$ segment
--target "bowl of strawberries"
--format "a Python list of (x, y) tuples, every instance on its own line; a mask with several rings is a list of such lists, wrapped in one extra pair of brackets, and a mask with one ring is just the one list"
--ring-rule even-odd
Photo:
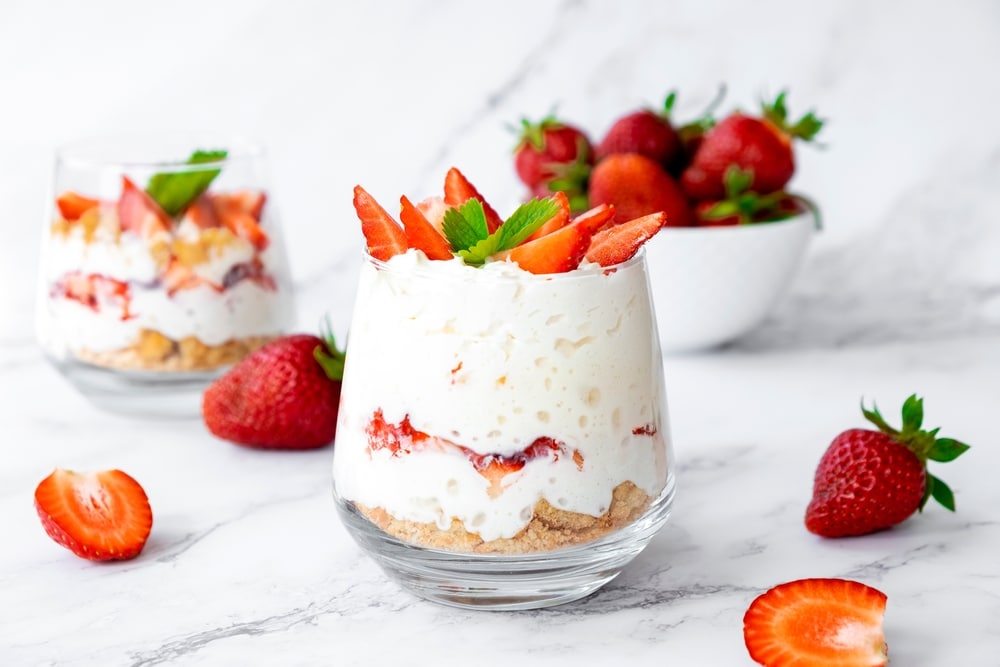
[(819, 226), (818, 208), (806, 197), (787, 189), (795, 170), (794, 141), (812, 141), (824, 123), (811, 112), (790, 122), (784, 91), (771, 103), (762, 103), (759, 113), (732, 111), (716, 122), (711, 110), (692, 122), (675, 125), (671, 113), (676, 96), (671, 92), (661, 109), (640, 109), (617, 118), (599, 142), (593, 142), (584, 130), (550, 116), (539, 123), (525, 122), (515, 153), (515, 170), (534, 196), (562, 190), (576, 211), (603, 204), (614, 208), (616, 219), (629, 220), (660, 210), (668, 219), (656, 242), (646, 246), (662, 347), (669, 352), (709, 350), (734, 341), (758, 327), (789, 287)]

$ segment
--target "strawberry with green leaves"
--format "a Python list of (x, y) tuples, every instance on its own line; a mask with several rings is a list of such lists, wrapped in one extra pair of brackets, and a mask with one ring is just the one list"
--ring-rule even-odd
[(681, 175), (681, 184), (690, 199), (697, 201), (722, 199), (725, 195), (724, 176), (733, 164), (753, 174), (752, 190), (764, 195), (782, 189), (788, 183), (795, 171), (792, 140), (812, 141), (824, 123), (811, 112), (794, 123), (789, 122), (785, 101), (786, 93), (782, 92), (772, 104), (762, 104), (762, 118), (734, 112), (717, 124), (704, 135), (690, 163)]
[(292, 450), (315, 449), (332, 443), (335, 435), (345, 357), (330, 333), (322, 339), (314, 335), (296, 334), (278, 338), (246, 357), (208, 387), (203, 394), (202, 409), (204, 421), (209, 431), (216, 436), (243, 446), (258, 448)]
[(870, 411), (862, 406), (863, 415), (879, 429), (849, 429), (834, 439), (822, 457), (815, 473), (813, 495), (806, 511), (805, 523), (808, 530), (818, 535), (831, 538), (862, 535), (886, 529), (898, 524), (924, 508), (928, 499), (933, 498), (950, 511), (956, 510), (951, 488), (927, 470), (927, 461), (950, 462), (968, 450), (969, 446), (954, 439), (937, 437), (939, 429), (923, 430), (923, 400), (912, 394), (902, 405), (902, 429), (891, 428), (874, 406)]
[(594, 151), (590, 140), (586, 133), (577, 127), (567, 124), (550, 115), (536, 124), (524, 118), (514, 153), (515, 171), (520, 179), (536, 197), (543, 197), (559, 191), (566, 192), (574, 211), (586, 209), (586, 183), (590, 168), (594, 161)]

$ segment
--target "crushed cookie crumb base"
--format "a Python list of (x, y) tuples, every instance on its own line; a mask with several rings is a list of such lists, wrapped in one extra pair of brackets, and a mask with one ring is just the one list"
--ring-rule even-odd
[(155, 330), (143, 328), (135, 343), (128, 347), (110, 351), (96, 351), (85, 348), (76, 350), (74, 354), (79, 360), (96, 366), (124, 370), (163, 371), (195, 371), (210, 370), (236, 363), (277, 336), (253, 336), (230, 340), (218, 345), (207, 345), (194, 336), (188, 336), (179, 340), (172, 339)]

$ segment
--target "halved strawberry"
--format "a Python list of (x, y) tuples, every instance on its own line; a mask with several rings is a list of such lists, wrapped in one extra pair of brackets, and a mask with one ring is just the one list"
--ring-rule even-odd
[(547, 274), (567, 272), (576, 269), (584, 257), (592, 239), (585, 226), (567, 225), (547, 235), (532, 241), (529, 241), (501, 254), (500, 257), (516, 263), (523, 269), (535, 274)]
[(83, 196), (71, 191), (66, 191), (58, 197), (56, 203), (62, 217), (65, 221), (76, 221), (87, 211), (99, 205), (99, 200)]
[(122, 192), (117, 205), (117, 210), (121, 229), (148, 238), (159, 232), (169, 231), (171, 226), (171, 219), (151, 197), (126, 176), (122, 176)]
[(202, 194), (185, 209), (184, 217), (188, 219), (201, 229), (206, 229), (219, 227), (221, 223), (212, 199), (208, 194)]
[(453, 167), (447, 172), (444, 187), (444, 201), (451, 207), (458, 208), (471, 198), (477, 199), (482, 203), (489, 233), (496, 231), (502, 223), (502, 219), (493, 208), (478, 191), (457, 168)]
[(37, 486), (35, 493), (35, 506), (47, 535), (82, 558), (99, 561), (131, 559), (138, 555), (144, 547), (152, 526), (152, 512), (145, 492), (137, 481), (120, 470), (110, 470), (93, 473), (79, 473), (58, 468)]
[(432, 225), (417, 206), (415, 206), (405, 195), (400, 198), (401, 209), (400, 217), (404, 227), (404, 231), (409, 247), (421, 250), (430, 260), (448, 260), (454, 258), (450, 244)]
[(259, 218), (253, 215), (254, 206), (247, 207), (248, 203), (240, 198), (227, 195), (217, 194), (212, 199), (215, 212), (221, 223), (235, 235), (248, 241), (258, 250), (263, 250), (269, 245), (269, 237), (259, 224)]
[(407, 239), (403, 229), (367, 191), (358, 184), (354, 189), (354, 196), (353, 203), (358, 217), (362, 224), (362, 231), (366, 240), (368, 253), (373, 257), (379, 260), (386, 261), (395, 255), (405, 253), (408, 248)]
[(525, 242), (531, 241), (553, 232), (565, 226), (569, 221), (571, 210), (569, 199), (565, 192), (559, 191), (551, 195), (551, 198), (559, 205), (559, 209), (556, 215), (551, 218), (528, 237)]
[(614, 207), (607, 204), (601, 204), (585, 211), (573, 219), (571, 223), (575, 225), (582, 225), (593, 235), (613, 224), (615, 216), (615, 212)]
[(586, 252), (586, 257), (589, 261), (597, 263), (603, 266), (609, 266), (623, 262), (633, 257), (642, 245), (656, 234), (666, 224), (666, 214), (662, 211), (640, 217), (608, 228), (593, 235), (590, 245)]
[(443, 198), (434, 196), (426, 198), (417, 203), (416, 207), (422, 212), (424, 216), (437, 231), (443, 234), (443, 221), (446, 211), (450, 208)]
[(858, 582), (840, 579), (803, 579), (778, 585), (756, 598), (751, 604), (744, 617), (744, 639), (751, 658), (765, 667), (790, 667), (804, 665), (812, 667), (878, 667), (886, 664), (888, 651), (882, 628), (882, 624), (887, 598), (882, 592)]
[(265, 191), (245, 189), (235, 191), (215, 193), (211, 195), (213, 200), (217, 203), (222, 202), (252, 216), (256, 221), (260, 221), (265, 203), (267, 198)]

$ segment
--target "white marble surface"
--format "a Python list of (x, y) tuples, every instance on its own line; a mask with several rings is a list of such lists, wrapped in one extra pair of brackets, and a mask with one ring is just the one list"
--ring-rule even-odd
[[(480, 3), (179, 2), (152, 10), (125, 1), (84, 3), (8, 0), (0, 11), (0, 191), (6, 226), (0, 261), (0, 665), (463, 664), (579, 665), (623, 660), (636, 665), (749, 665), (741, 634), (741, 615), (755, 594), (781, 581), (808, 576), (846, 576), (874, 585), (890, 596), (885, 628), (894, 665), (996, 665), (1000, 647), (1000, 488), (991, 477), (1000, 464), (996, 420), (1000, 389), (1000, 138), (990, 115), (1000, 104), (1000, 10), (995, 2), (847, 2), (807, 8), (800, 3), (643, 2), (531, 1)], [(268, 143), (299, 293), (299, 325), (310, 330), (326, 312), (342, 333), (349, 319), (360, 236), (350, 208), (350, 187), (359, 182), (385, 200), (431, 193), (447, 166), (458, 165), (503, 209), (521, 195), (509, 163), (508, 124), (558, 105), (563, 115), (599, 133), (618, 111), (681, 89), (681, 112), (694, 114), (724, 80), (732, 99), (749, 106), (760, 93), (790, 87), (793, 113), (813, 106), (830, 119), (823, 151), (802, 150), (796, 187), (821, 202), (827, 221), (789, 295), (760, 329), (730, 348), (711, 354), (668, 358), (665, 364), (681, 484), (673, 520), (620, 578), (586, 601), (542, 612), (460, 612), (417, 600), (388, 582), (338, 525), (330, 496), (330, 449), (298, 455), (249, 451), (212, 439), (197, 422), (143, 422), (97, 412), (46, 365), (33, 341), (33, 284), (53, 147), (62, 141), (112, 130), (196, 128), (252, 135)], [(914, 390), (926, 397), (927, 419), (974, 448), (940, 473), (957, 492), (958, 514), (934, 508), (890, 532), (852, 540), (822, 541), (801, 525), (815, 463), (833, 434), (859, 423), (859, 397), (875, 398), (890, 413)], [(31, 507), (33, 487), (56, 466), (84, 469), (121, 467), (143, 482), (153, 504), (155, 529), (140, 559), (99, 566), (79, 560), (46, 538)]]

